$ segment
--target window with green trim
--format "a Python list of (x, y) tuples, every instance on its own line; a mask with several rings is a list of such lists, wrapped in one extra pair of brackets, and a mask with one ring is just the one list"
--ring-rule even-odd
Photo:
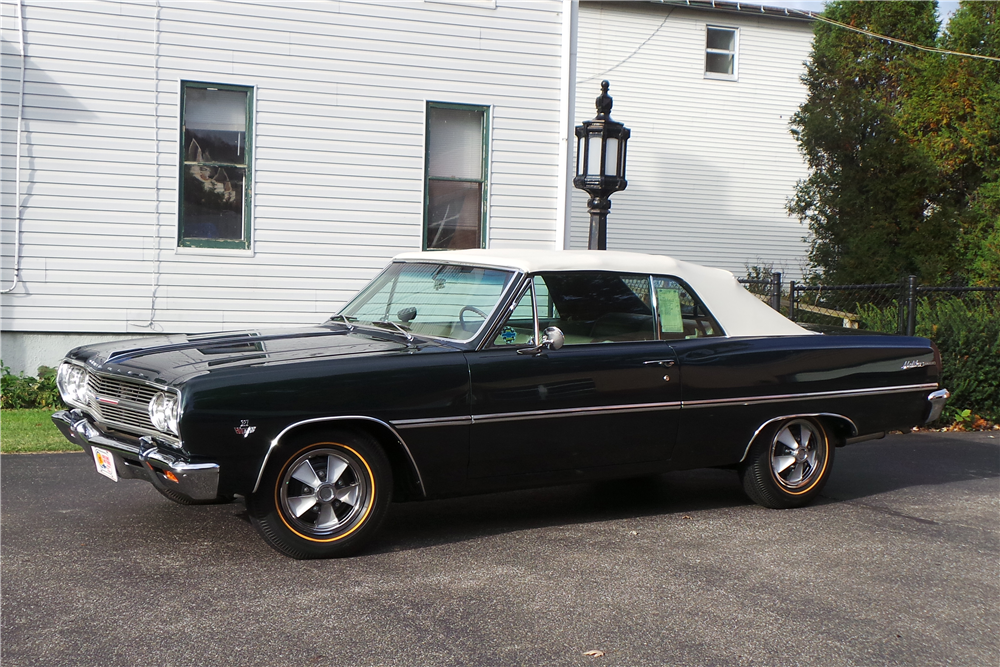
[(475, 106), (429, 102), (427, 106), (426, 123), (424, 249), (456, 249), (485, 247), (489, 131), (489, 107)]
[(253, 89), (249, 87), (184, 81), (181, 85), (181, 159), (178, 228), (178, 245), (184, 247), (200, 247), (246, 249), (250, 247), (250, 221), (252, 146)]

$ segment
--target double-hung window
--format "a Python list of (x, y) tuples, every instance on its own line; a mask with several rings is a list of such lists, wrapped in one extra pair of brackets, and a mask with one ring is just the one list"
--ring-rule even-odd
[(736, 80), (737, 76), (737, 60), (738, 30), (734, 28), (707, 26), (705, 69), (705, 77), (710, 78)]
[(200, 247), (246, 249), (250, 247), (251, 237), (250, 211), (251, 195), (253, 89), (249, 87), (183, 81), (181, 85), (181, 159), (178, 228), (178, 245), (184, 247)]
[(489, 107), (428, 102), (426, 112), (426, 128), (424, 238), (424, 249), (456, 249), (485, 247), (489, 130)]

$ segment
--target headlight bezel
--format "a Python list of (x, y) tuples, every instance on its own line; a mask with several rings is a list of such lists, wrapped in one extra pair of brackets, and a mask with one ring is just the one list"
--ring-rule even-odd
[(179, 437), (180, 403), (180, 395), (172, 391), (160, 391), (155, 394), (148, 404), (148, 415), (153, 426), (158, 430)]
[(84, 408), (88, 407), (90, 395), (88, 380), (89, 373), (85, 367), (71, 362), (62, 362), (57, 371), (56, 383), (61, 397), (68, 405)]

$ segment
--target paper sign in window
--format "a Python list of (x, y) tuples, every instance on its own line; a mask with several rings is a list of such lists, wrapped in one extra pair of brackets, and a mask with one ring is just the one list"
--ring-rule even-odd
[(680, 290), (667, 288), (656, 288), (658, 312), (660, 322), (661, 332), (666, 333), (683, 333), (684, 329), (681, 309)]

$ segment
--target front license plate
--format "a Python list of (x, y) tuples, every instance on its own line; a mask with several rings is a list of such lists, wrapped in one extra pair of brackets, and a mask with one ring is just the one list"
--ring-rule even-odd
[(97, 472), (117, 482), (118, 478), (112, 454), (108, 451), (104, 449), (96, 447), (92, 447), (92, 449), (96, 465)]

